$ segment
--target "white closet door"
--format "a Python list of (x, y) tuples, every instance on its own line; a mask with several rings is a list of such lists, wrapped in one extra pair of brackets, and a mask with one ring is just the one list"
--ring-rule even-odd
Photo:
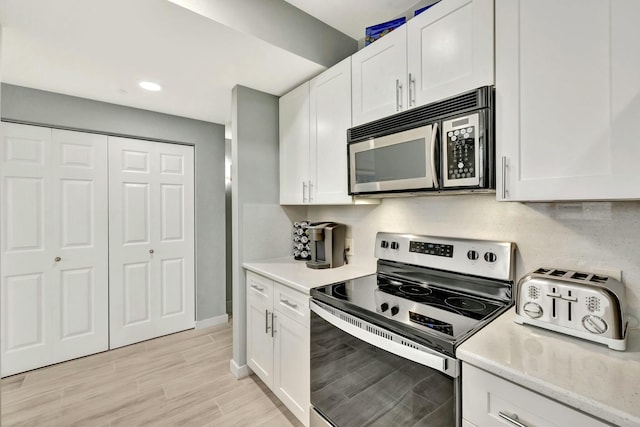
[(1, 154), (2, 248), (1, 264), (2, 280), (2, 377), (107, 349), (107, 248), (106, 137), (70, 132), (55, 131), (52, 139), (52, 129), (14, 124), (2, 124)]
[(193, 147), (128, 139), (115, 137), (109, 139), (110, 222), (110, 347), (114, 348), (194, 327), (194, 240)]
[(59, 339), (54, 341), (54, 363), (106, 350), (108, 346), (108, 198), (107, 136), (59, 130), (52, 130), (53, 185), (52, 191), (54, 208), (52, 212), (53, 228), (52, 244), (56, 251), (55, 256), (61, 259), (55, 263), (57, 305), (53, 303), (55, 324)]

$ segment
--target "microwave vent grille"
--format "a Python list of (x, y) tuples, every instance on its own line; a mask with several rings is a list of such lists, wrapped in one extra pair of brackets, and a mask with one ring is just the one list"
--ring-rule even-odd
[(442, 119), (452, 115), (464, 113), (476, 109), (488, 107), (487, 102), (489, 98), (489, 87), (483, 87), (464, 94), (403, 112), (378, 120), (354, 127), (348, 130), (348, 141), (353, 142), (422, 126), (436, 120)]

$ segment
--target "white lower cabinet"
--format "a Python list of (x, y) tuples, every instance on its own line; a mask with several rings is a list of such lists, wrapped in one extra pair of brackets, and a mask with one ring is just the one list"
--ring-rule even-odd
[(609, 425), (560, 403), (463, 362), (462, 383), (462, 406), (463, 426), (468, 427), (480, 426), (485, 427), (503, 427), (507, 426), (516, 427), (559, 427), (570, 426), (593, 427), (604, 427)]
[(247, 362), (252, 370), (305, 426), (309, 426), (310, 387), (309, 318), (308, 296), (264, 277), (248, 271), (246, 276), (247, 290)]

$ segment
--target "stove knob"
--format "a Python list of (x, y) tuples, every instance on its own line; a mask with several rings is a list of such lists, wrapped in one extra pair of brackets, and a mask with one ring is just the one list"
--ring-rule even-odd
[(399, 244), (396, 242), (391, 242), (391, 249), (395, 250), (399, 249)]
[(608, 327), (606, 322), (601, 318), (597, 316), (593, 315), (588, 315), (583, 317), (582, 322), (583, 326), (591, 333), (596, 334), (602, 334), (607, 331)]
[(467, 253), (467, 258), (470, 260), (477, 260), (479, 257), (479, 253), (475, 250), (469, 250)]
[(386, 312), (387, 311), (389, 307), (388, 303), (385, 302), (380, 305), (380, 308), (382, 312)]
[(399, 313), (399, 307), (397, 306), (395, 306), (391, 308), (391, 315), (394, 316)]
[(485, 261), (491, 263), (496, 262), (497, 258), (497, 256), (495, 253), (491, 252), (485, 252), (484, 257)]
[(380, 244), (381, 249), (382, 248), (386, 248), (385, 249), (389, 247), (389, 242), (385, 240), (382, 240)]
[(523, 305), (523, 310), (525, 314), (532, 318), (538, 318), (542, 316), (543, 315), (543, 311), (542, 307), (538, 304), (534, 302), (528, 302)]

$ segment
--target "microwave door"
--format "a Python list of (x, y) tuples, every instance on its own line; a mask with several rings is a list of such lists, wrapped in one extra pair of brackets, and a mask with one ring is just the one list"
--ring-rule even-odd
[(350, 144), (349, 149), (349, 168), (350, 194), (368, 194), (390, 192), (426, 190), (435, 188), (435, 173), (433, 155), (435, 138), (437, 131), (436, 125), (429, 125), (409, 130)]

